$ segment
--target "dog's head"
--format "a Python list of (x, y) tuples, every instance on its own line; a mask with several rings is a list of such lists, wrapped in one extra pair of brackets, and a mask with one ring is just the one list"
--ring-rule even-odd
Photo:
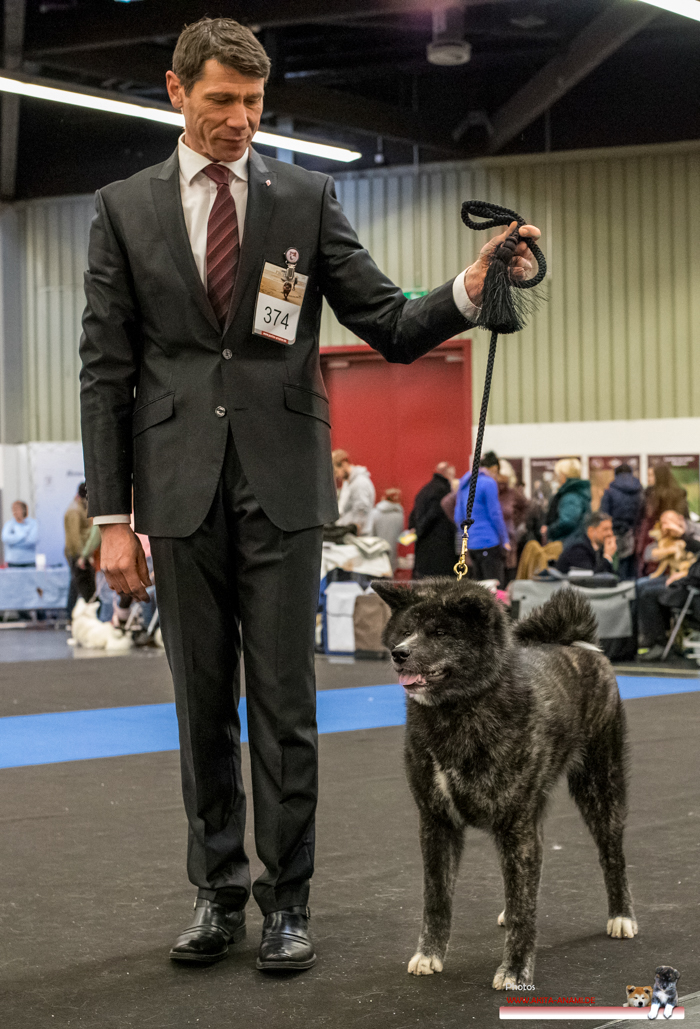
[(650, 1006), (652, 995), (652, 987), (636, 987), (633, 985), (627, 985), (626, 989), (627, 993), (627, 1006), (632, 1007), (641, 1007)]
[(492, 675), (501, 666), (509, 637), (507, 621), (502, 608), (488, 590), (473, 582), (443, 578), (422, 580), (410, 586), (384, 580), (373, 581), (373, 588), (393, 610), (382, 639), (391, 653), (394, 666), (409, 697), (425, 704), (438, 704), (482, 691)]
[(678, 981), (681, 973), (671, 966), (658, 966), (655, 971), (655, 986), (662, 990), (666, 990)]

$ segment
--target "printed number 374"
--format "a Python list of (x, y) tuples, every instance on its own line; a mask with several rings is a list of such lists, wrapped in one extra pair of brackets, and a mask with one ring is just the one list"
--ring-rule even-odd
[(289, 313), (284, 314), (284, 317), (279, 317), (283, 314), (280, 310), (271, 308), (269, 305), (264, 310), (265, 312), (263, 320), (266, 324), (272, 324), (276, 326), (279, 324), (280, 327), (288, 328)]

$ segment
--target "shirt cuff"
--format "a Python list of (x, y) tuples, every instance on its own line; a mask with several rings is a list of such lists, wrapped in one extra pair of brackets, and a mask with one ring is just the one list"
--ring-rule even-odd
[(472, 303), (465, 288), (464, 280), (467, 268), (455, 277), (453, 284), (453, 297), (455, 304), (462, 315), (470, 322), (477, 323), (481, 309)]
[(118, 515), (113, 515), (97, 516), (93, 518), (93, 525), (121, 524), (130, 524), (131, 520), (131, 515), (125, 514), (120, 514)]

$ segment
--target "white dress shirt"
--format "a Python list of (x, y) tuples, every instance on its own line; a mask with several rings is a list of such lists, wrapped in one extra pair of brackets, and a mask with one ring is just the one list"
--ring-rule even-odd
[[(208, 158), (194, 151), (185, 144), (183, 133), (178, 142), (180, 192), (187, 231), (194, 258), (202, 281), (206, 287), (206, 260), (208, 219), (217, 193), (217, 186), (202, 170), (211, 163)], [(248, 166), (249, 150), (236, 162), (220, 162), (231, 171), (230, 190), (236, 207), (239, 241), (242, 245), (248, 194)], [(464, 283), (465, 271), (456, 276), (453, 283), (453, 298), (458, 309), (468, 321), (476, 321), (479, 311), (469, 299)], [(92, 521), (97, 525), (131, 522), (131, 514), (96, 516)]]

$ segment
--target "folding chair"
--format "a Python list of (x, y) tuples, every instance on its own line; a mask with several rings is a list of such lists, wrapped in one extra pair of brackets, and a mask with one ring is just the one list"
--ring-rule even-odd
[(665, 661), (681, 628), (687, 614), (695, 597), (700, 593), (700, 588), (692, 586), (687, 586), (687, 598), (678, 616), (661, 658), (662, 661)]

